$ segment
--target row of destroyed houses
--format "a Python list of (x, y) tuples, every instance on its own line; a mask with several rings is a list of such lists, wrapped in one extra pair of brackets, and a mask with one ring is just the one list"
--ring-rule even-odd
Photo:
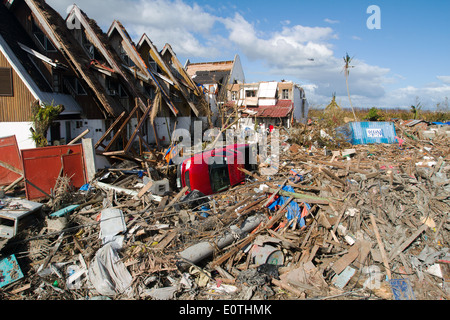
[(170, 144), (170, 136), (175, 128), (184, 128), (192, 132), (194, 120), (202, 120), (203, 129), (222, 126), (224, 118), (237, 111), (242, 125), (251, 127), (257, 124), (291, 126), (293, 122), (305, 122), (308, 110), (308, 105), (303, 89), (291, 81), (246, 83), (243, 69), (238, 54), (230, 61), (195, 63), (188, 61), (183, 66), (168, 43), (160, 52), (145, 33), (135, 45), (121, 23), (115, 20), (106, 33), (75, 4), (65, 19), (43, 0), (4, 0), (0, 7), (0, 137), (15, 135), (20, 149), (36, 147), (31, 137), (31, 105), (37, 101), (42, 104), (64, 105), (64, 110), (48, 131), (47, 138), (50, 145), (64, 144), (89, 129), (86, 137), (94, 140), (97, 154), (131, 150), (139, 140), (140, 147), (165, 146)]

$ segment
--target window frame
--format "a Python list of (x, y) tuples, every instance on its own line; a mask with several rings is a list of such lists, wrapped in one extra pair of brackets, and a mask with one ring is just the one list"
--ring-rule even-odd
[[(13, 76), (12, 68), (8, 67), (0, 67), (0, 70), (9, 71), (9, 86), (10, 90), (9, 93), (4, 93), (0, 91), (0, 96), (11, 97), (15, 96), (14, 95), (14, 91)], [(5, 71), (5, 79), (8, 77)]]

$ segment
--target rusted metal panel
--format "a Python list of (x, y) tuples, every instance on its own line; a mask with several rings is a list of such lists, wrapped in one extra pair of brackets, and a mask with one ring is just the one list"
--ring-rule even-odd
[(74, 145), (65, 145), (21, 150), (25, 179), (25, 189), (28, 200), (43, 198), (51, 194), (55, 186), (56, 181), (59, 175), (69, 177), (74, 187), (79, 188), (87, 182), (84, 161), (82, 144), (76, 144)]
[[(0, 137), (0, 161), (4, 162), (17, 169), (21, 172), (23, 170), (21, 158), (16, 139), (15, 135), (11, 136), (5, 137)], [(20, 177), (21, 175), (2, 166), (0, 166), (0, 185), (2, 186), (10, 184)]]

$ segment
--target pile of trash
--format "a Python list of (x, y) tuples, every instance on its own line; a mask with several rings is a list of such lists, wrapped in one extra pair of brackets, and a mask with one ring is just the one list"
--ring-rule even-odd
[[(275, 174), (266, 175), (270, 162), (259, 162), (259, 170), (247, 173), (245, 182), (224, 191), (210, 195), (173, 188), (173, 168), (164, 163), (143, 166), (130, 160), (119, 162), (98, 172), (90, 183), (75, 191), (64, 179), (54, 198), (44, 203), (39, 213), (31, 216), (32, 221), (20, 233), (3, 244), (0, 257), (0, 299), (5, 300), (94, 300), (98, 299), (199, 300), (393, 299), (400, 300), (425, 299), (448, 299), (450, 295), (449, 209), (450, 181), (450, 159), (448, 153), (448, 136), (436, 141), (416, 139), (404, 134), (397, 144), (333, 145), (334, 150), (312, 141), (309, 145), (291, 144), (288, 130), (282, 130), (278, 167)], [(321, 132), (322, 139), (333, 139), (331, 135)], [(0, 200), (7, 209), (9, 197)], [(408, 128), (401, 128), (397, 132), (407, 132)]]

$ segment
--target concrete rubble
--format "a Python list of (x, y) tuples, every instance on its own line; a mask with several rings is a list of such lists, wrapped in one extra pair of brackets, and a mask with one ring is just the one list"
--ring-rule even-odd
[[(449, 244), (450, 180), (449, 135), (436, 130), (431, 140), (428, 132), (419, 135), (410, 127), (396, 123), (397, 134), (403, 137), (399, 143), (354, 145), (335, 140), (332, 132), (327, 132), (315, 122), (305, 126), (295, 126), (291, 129), (279, 128), (281, 140), (279, 166), (275, 175), (264, 175), (264, 169), (270, 168), (271, 162), (259, 161), (259, 170), (247, 173), (246, 182), (214, 195), (188, 197), (174, 187), (174, 168), (164, 161), (164, 154), (156, 152), (145, 158), (116, 161), (111, 167), (99, 170), (91, 182), (79, 189), (71, 188), (68, 182), (63, 191), (44, 201), (39, 213), (31, 215), (32, 221), (12, 238), (2, 240), (0, 255), (0, 300), (221, 300), (225, 299), (242, 300), (363, 300), (447, 300), (450, 296), (450, 259)], [(5, 194), (1, 201), (3, 207), (8, 207), (9, 199), (22, 196), (18, 187)]]

